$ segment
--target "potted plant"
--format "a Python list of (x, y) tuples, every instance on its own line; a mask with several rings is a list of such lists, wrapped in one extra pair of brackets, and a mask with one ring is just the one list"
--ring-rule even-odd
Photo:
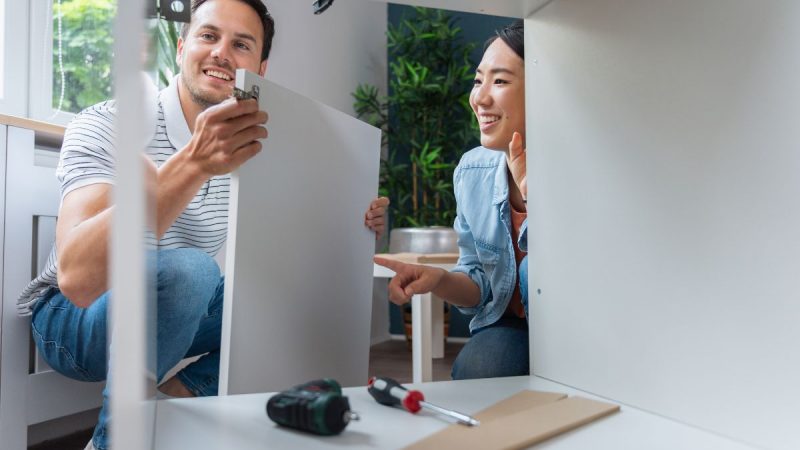
[(353, 94), (355, 100), (354, 107), (358, 117), (383, 130), (383, 145), (388, 151), (381, 164), (380, 194), (390, 198), (390, 252), (408, 251), (426, 253), (457, 252), (456, 234), (451, 228), (457, 212), (452, 182), (453, 172), (462, 154), (477, 144), (478, 128), (469, 104), (469, 94), (474, 74), (470, 56), (476, 44), (463, 41), (457, 19), (443, 10), (414, 8), (412, 17), (404, 17), (398, 25), (389, 25), (387, 33), (390, 75), (388, 96), (381, 96), (375, 86), (359, 85)]
[(438, 226), (451, 226), (455, 217), (455, 200), (452, 187), (452, 173), (461, 155), (476, 144), (477, 126), (469, 104), (469, 93), (474, 75), (470, 57), (475, 44), (462, 42), (457, 20), (445, 11), (414, 7), (415, 16), (403, 19), (399, 25), (389, 25), (387, 33), (390, 71), (389, 94), (382, 97), (375, 86), (359, 85), (353, 94), (355, 101), (354, 107), (358, 117), (383, 130), (384, 145), (388, 145), (388, 156), (382, 161), (380, 193), (391, 198), (391, 228)]

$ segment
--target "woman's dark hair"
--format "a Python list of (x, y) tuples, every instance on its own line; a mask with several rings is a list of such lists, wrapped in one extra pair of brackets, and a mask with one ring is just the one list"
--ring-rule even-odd
[[(272, 42), (275, 32), (275, 26), (274, 21), (267, 8), (261, 0), (239, 0), (252, 8), (257, 13), (262, 24), (264, 37), (263, 38), (261, 57), (262, 62), (268, 59), (271, 50)], [(192, 0), (191, 12), (193, 16), (195, 11), (203, 4), (209, 0)], [(184, 23), (181, 29), (181, 38), (185, 40), (191, 23)]]
[(524, 27), (522, 19), (516, 21), (495, 31), (495, 35), (490, 37), (484, 44), (484, 51), (498, 38), (502, 39), (520, 58), (524, 60)]

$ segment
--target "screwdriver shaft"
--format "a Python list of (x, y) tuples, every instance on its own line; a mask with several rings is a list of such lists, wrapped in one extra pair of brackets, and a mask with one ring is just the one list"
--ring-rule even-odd
[(421, 407), (425, 408), (430, 410), (450, 417), (456, 419), (460, 423), (469, 426), (477, 426), (481, 423), (476, 419), (472, 417), (462, 413), (440, 407), (430, 403), (424, 401), (420, 401), (419, 403)]

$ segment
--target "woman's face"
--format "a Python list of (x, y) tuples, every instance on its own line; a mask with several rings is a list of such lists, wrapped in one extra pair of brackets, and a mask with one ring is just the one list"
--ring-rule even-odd
[(478, 67), (470, 97), (470, 104), (479, 123), (481, 135), (481, 145), (491, 149), (507, 151), (514, 132), (519, 132), (525, 138), (525, 107), (524, 62), (502, 39), (498, 38), (487, 48)]

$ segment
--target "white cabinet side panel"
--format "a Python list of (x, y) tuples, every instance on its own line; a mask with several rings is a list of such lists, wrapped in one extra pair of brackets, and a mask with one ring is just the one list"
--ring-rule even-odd
[(800, 351), (800, 281), (800, 125), (800, 3), (793, 0), (688, 0), (637, 2), (618, 0), (555, 0), (527, 20), (528, 94), (528, 153), (530, 173), (530, 232), (534, 370), (535, 374), (768, 448), (800, 448), (797, 406), (800, 402)]

